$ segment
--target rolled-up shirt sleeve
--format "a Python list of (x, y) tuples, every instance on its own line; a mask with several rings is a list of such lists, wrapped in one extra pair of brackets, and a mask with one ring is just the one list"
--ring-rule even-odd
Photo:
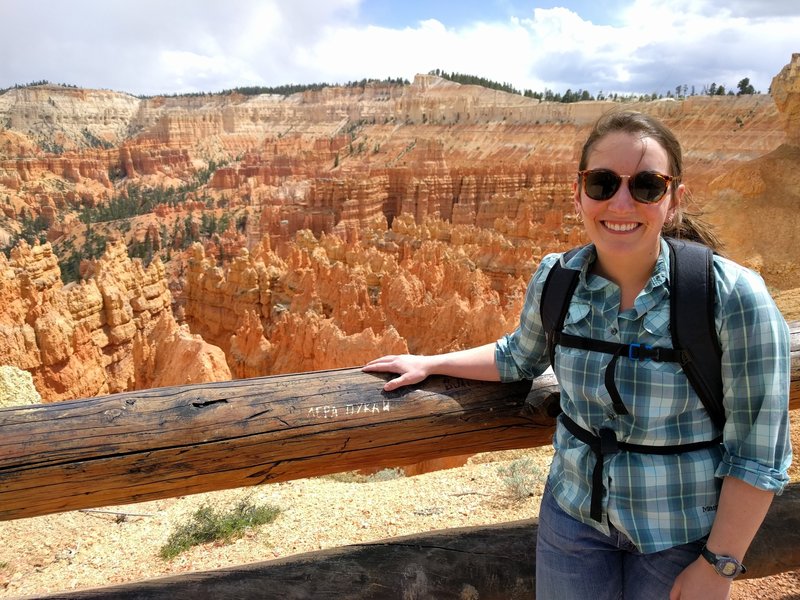
[(788, 411), (791, 360), (789, 329), (759, 275), (721, 259), (715, 259), (718, 295), (717, 320), (722, 351), (722, 369), (726, 422), (723, 434), (724, 454), (716, 472), (717, 477), (733, 476), (759, 489), (781, 493), (788, 482), (788, 468), (792, 458)]
[(515, 331), (500, 338), (496, 343), (495, 358), (501, 381), (506, 382), (524, 379), (532, 379), (542, 374), (549, 365), (549, 360), (546, 337), (542, 327), (540, 312), (540, 301), (545, 281), (554, 263), (562, 256), (556, 253), (545, 256), (531, 279), (527, 289), (519, 325)]

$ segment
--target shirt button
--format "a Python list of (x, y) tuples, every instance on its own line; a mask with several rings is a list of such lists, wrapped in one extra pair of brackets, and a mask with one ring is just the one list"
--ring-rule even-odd
[(617, 328), (612, 326), (612, 327), (609, 328), (609, 333), (612, 335), (616, 335), (618, 334), (618, 330)]
[(613, 413), (608, 413), (607, 416), (608, 420), (610, 420), (612, 421), (616, 419), (616, 415)]

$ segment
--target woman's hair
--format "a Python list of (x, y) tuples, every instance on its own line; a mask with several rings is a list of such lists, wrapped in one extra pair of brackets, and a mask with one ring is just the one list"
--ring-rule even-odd
[[(598, 141), (610, 133), (621, 132), (653, 139), (667, 152), (669, 173), (674, 177), (670, 185), (673, 191), (681, 182), (683, 171), (683, 161), (680, 143), (670, 129), (652, 116), (640, 112), (626, 111), (610, 111), (598, 119), (583, 146), (579, 164), (579, 170), (586, 169), (590, 153)], [(678, 206), (672, 219), (666, 222), (661, 235), (703, 243), (715, 250), (720, 250), (723, 245), (714, 232), (712, 226), (702, 218), (700, 211), (691, 211), (682, 206)], [(689, 201), (688, 189), (683, 198)]]

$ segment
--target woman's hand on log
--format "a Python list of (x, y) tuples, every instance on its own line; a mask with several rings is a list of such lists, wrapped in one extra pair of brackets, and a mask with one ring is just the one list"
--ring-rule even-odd
[(429, 369), (430, 357), (406, 354), (404, 355), (388, 355), (372, 360), (361, 369), (365, 372), (388, 372), (400, 374), (399, 376), (390, 380), (383, 386), (383, 390), (388, 392), (404, 386), (420, 382), (430, 375)]
[(400, 387), (417, 383), (434, 374), (484, 381), (500, 381), (500, 375), (495, 362), (495, 343), (488, 343), (481, 346), (442, 354), (426, 355), (415, 355), (409, 354), (384, 356), (370, 362), (361, 369), (366, 372), (392, 372), (400, 375), (396, 378), (391, 380), (384, 385), (384, 391), (391, 391)]

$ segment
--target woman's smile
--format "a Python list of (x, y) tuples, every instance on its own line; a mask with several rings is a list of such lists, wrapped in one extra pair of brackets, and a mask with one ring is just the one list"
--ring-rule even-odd
[(632, 231), (638, 228), (642, 224), (634, 222), (600, 221), (605, 227), (614, 232), (621, 233), (627, 233)]

